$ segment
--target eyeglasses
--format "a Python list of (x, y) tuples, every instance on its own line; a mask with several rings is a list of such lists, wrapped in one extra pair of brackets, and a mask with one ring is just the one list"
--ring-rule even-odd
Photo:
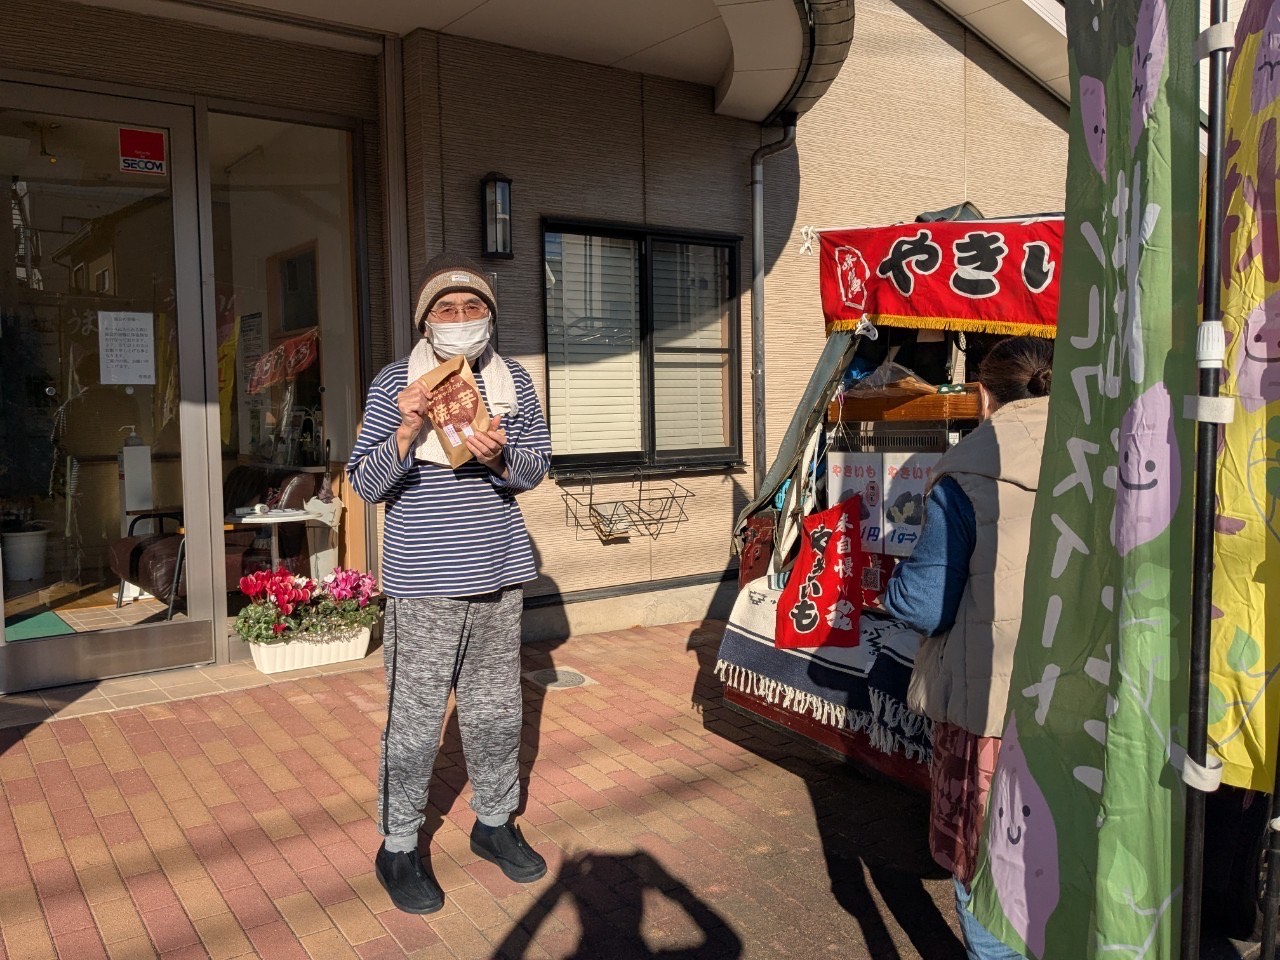
[(445, 322), (453, 322), (464, 316), (467, 320), (478, 320), (489, 316), (489, 307), (484, 303), (478, 300), (465, 303), (460, 307), (451, 304), (447, 304), (431, 311), (431, 315)]

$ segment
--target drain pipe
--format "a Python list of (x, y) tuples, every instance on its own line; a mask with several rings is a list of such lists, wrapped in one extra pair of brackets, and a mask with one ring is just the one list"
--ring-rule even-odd
[(765, 255), (764, 242), (764, 161), (767, 157), (792, 147), (796, 140), (796, 122), (792, 119), (786, 123), (782, 139), (759, 147), (752, 155), (752, 280), (751, 305), (753, 422), (753, 461), (754, 491), (758, 495), (767, 470), (766, 453), (765, 341), (764, 316)]

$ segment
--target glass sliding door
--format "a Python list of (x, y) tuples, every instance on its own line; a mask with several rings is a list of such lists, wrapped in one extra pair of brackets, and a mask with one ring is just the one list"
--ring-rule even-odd
[(209, 661), (213, 655), (211, 567), (215, 511), (211, 511), (202, 327), (192, 109), (0, 83), (0, 383), (0, 547), (5, 623), (0, 653), (0, 693)]
[[(233, 616), (244, 599), (235, 592), (239, 577), (276, 563), (302, 575), (323, 578), (338, 561), (342, 503), (329, 501), (353, 442), (360, 403), (352, 133), (345, 129), (211, 111), (207, 115), (212, 250), (216, 290), (220, 472), (231, 531), (225, 535), (229, 613)], [(266, 526), (238, 523), (235, 513), (269, 494), (282, 511), (310, 506), (320, 518)]]
[(214, 257), (218, 306), (218, 345), (223, 364), (220, 422), (224, 464), (323, 471), (331, 461), (344, 461), (355, 436), (354, 418), (362, 399), (358, 381), (358, 360), (351, 134), (346, 130), (212, 112), (208, 115)]

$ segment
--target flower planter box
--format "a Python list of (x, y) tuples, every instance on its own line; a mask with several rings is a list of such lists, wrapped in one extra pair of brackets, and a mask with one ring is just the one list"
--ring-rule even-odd
[(361, 659), (366, 656), (370, 642), (371, 630), (367, 627), (360, 627), (344, 632), (333, 634), (334, 639), (324, 640), (295, 640), (272, 644), (256, 643), (250, 644), (252, 656), (256, 667), (265, 674), (296, 670), (334, 663)]

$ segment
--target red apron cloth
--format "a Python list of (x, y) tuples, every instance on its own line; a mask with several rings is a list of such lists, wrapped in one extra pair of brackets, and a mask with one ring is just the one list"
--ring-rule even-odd
[(1001, 744), (1000, 738), (977, 736), (956, 725), (936, 722), (933, 726), (933, 743), (931, 769), (931, 807), (929, 833), (930, 850), (934, 860), (967, 887), (974, 875), (992, 780)]
[(775, 647), (784, 649), (828, 646), (849, 647), (858, 645), (864, 561), (860, 535), (861, 497), (854, 496), (831, 508), (803, 518), (799, 552), (795, 565), (779, 599), (775, 635)]

